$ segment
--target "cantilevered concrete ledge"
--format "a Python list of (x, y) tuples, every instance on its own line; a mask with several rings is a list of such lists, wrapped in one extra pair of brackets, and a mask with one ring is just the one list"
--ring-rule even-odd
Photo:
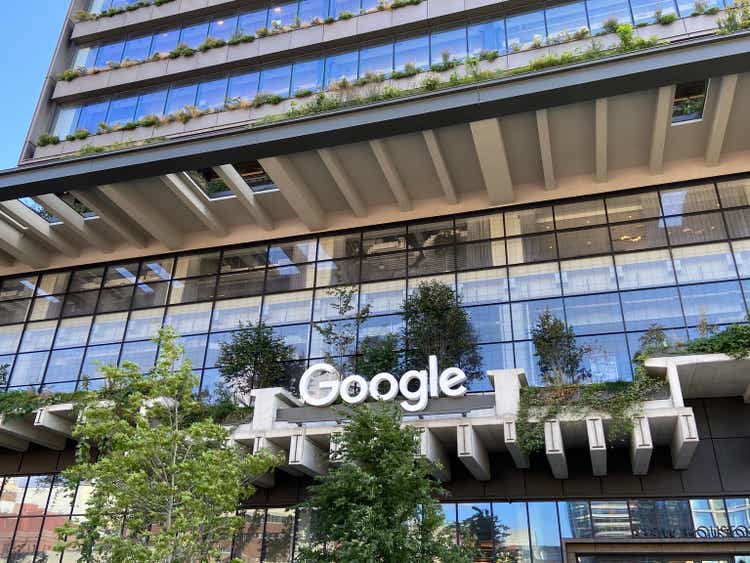
[(26, 451), (31, 443), (54, 450), (62, 450), (66, 447), (67, 438), (71, 437), (74, 412), (73, 404), (68, 403), (42, 407), (34, 413), (22, 416), (6, 415), (0, 416), (0, 446), (15, 451)]

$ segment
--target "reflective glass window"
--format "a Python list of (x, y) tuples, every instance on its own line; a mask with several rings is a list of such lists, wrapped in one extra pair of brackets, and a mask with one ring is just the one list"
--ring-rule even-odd
[(355, 233), (335, 236), (323, 237), (319, 239), (317, 255), (317, 260), (326, 260), (334, 258), (342, 258), (359, 256), (361, 252), (361, 240), (360, 233), (356, 232)]
[(617, 290), (617, 283), (613, 261), (611, 257), (587, 258), (560, 262), (562, 286), (564, 294), (569, 295), (591, 293)]
[(541, 264), (510, 267), (509, 283), (511, 299), (516, 300), (555, 296), (560, 295), (561, 291), (560, 275), (557, 263), (547, 263)]
[(107, 312), (118, 311), (126, 309), (130, 306), (133, 293), (133, 286), (124, 286), (104, 289), (101, 291), (97, 305), (97, 312)]
[(337, 18), (341, 13), (346, 12), (350, 14), (358, 14), (360, 7), (360, 0), (330, 0), (330, 15)]
[(16, 356), (10, 380), (10, 386), (19, 386), (38, 385), (42, 380), (49, 354), (48, 350), (41, 352), (35, 352), (20, 354)]
[(327, 16), (328, 0), (300, 0), (298, 10), (298, 15), (301, 23), (309, 23), (314, 20), (324, 20)]
[(152, 35), (148, 35), (129, 39), (125, 44), (124, 51), (122, 57), (123, 60), (139, 61), (146, 59), (149, 55), (152, 39)]
[(587, 9), (589, 17), (592, 34), (598, 34), (605, 33), (604, 25), (608, 22), (613, 21), (619, 24), (627, 24), (632, 23), (632, 19), (629, 4), (627, 0), (586, 0)]
[(676, 14), (676, 8), (674, 0), (631, 0), (631, 6), (635, 23), (636, 25), (644, 23), (652, 23), (656, 21), (656, 13), (659, 12), (665, 14)]
[(494, 213), (485, 215), (461, 218), (455, 220), (456, 225), (455, 234), (457, 242), (464, 242), (504, 237), (504, 228), (503, 215), (500, 213)]
[(171, 276), (174, 260), (173, 258), (153, 259), (146, 259), (141, 265), (139, 273), (139, 281), (145, 281), (147, 282), (169, 280)]
[(506, 301), (509, 299), (509, 294), (507, 278), (507, 271), (504, 267), (499, 269), (484, 270), (472, 272), (467, 272), (458, 274), (458, 291), (462, 298), (463, 303), (467, 305)]
[(553, 233), (539, 235), (510, 238), (506, 240), (508, 263), (525, 263), (549, 260), (557, 258), (557, 247), (555, 237)]
[(363, 259), (361, 274), (363, 282), (398, 278), (405, 277), (406, 273), (406, 253), (393, 253), (389, 254), (370, 256)]
[(0, 302), (0, 324), (7, 324), (19, 322), (23, 322), (26, 318), (31, 301), (32, 300), (26, 299), (24, 300), (20, 300), (4, 302)]
[(295, 95), (304, 91), (311, 91), (316, 92), (321, 90), (323, 86), (323, 81), (324, 59), (320, 58), (313, 60), (295, 63), (293, 68), (292, 89), (292, 93)]
[(227, 96), (228, 101), (232, 102), (237, 101), (243, 101), (248, 102), (253, 100), (257, 94), (260, 77), (260, 72), (250, 72), (243, 74), (237, 75), (230, 77)]
[(153, 338), (157, 334), (158, 330), (162, 325), (162, 321), (164, 314), (164, 308), (159, 308), (155, 309), (147, 309), (131, 312), (128, 322), (125, 337), (126, 340), (136, 340)]
[(685, 500), (642, 500), (630, 500), (630, 507), (633, 537), (639, 537), (694, 537), (689, 502)]
[(88, 347), (86, 351), (83, 366), (81, 372), (81, 378), (96, 379), (102, 377), (100, 366), (109, 365), (116, 365), (118, 361), (121, 345), (119, 344), (104, 345)]
[(589, 348), (589, 352), (584, 359), (583, 366), (592, 372), (592, 382), (617, 381), (628, 381), (632, 379), (631, 366), (631, 355), (628, 350), (627, 341), (624, 334), (605, 334), (592, 336), (581, 336), (576, 339), (578, 344)]
[(581, 227), (587, 227), (606, 223), (606, 215), (603, 200), (591, 200), (587, 201), (558, 205), (554, 206), (555, 224), (557, 229), (563, 229)]
[(161, 282), (159, 283), (139, 283), (135, 288), (132, 304), (132, 308), (137, 309), (147, 307), (154, 307), (166, 304), (167, 295), (169, 288), (169, 282)]
[(80, 106), (63, 108), (62, 107), (57, 110), (52, 128), (51, 133), (57, 136), (61, 139), (65, 139), (66, 135), (73, 134), (80, 115)]
[(536, 233), (550, 231), (554, 230), (554, 221), (551, 207), (539, 207), (535, 208), (519, 210), (505, 213), (505, 228), (507, 236)]
[(690, 244), (726, 239), (726, 234), (721, 212), (705, 213), (705, 214), (682, 216), (673, 216), (665, 218), (666, 227), (671, 245)]
[(277, 95), (284, 98), (289, 97), (289, 94), (292, 68), (291, 64), (273, 68), (263, 69), (260, 74), (260, 78), (259, 93), (271, 95)]
[(228, 41), (234, 35), (237, 25), (237, 19), (236, 15), (231, 17), (224, 17), (212, 21), (209, 28), (208, 36), (215, 39), (221, 39)]
[(360, 308), (369, 305), (371, 314), (378, 314), (399, 312), (406, 296), (406, 284), (405, 280), (396, 280), (374, 283), (362, 284), (360, 288)]
[(557, 503), (560, 523), (560, 530), (562, 538), (589, 538), (593, 536), (593, 532), (588, 501), (561, 501)]
[(503, 305), (489, 305), (469, 307), (465, 309), (469, 316), (470, 321), (477, 334), (479, 342), (492, 342), (508, 340), (512, 340), (511, 331), (511, 320), (510, 307), (507, 303)]
[(680, 287), (680, 292), (686, 319), (688, 325), (696, 325), (703, 320), (713, 324), (739, 322), (746, 318), (746, 308), (738, 282), (721, 282), (719, 283), (703, 284)]
[(294, 264), (275, 268), (269, 268), (266, 275), (265, 288), (266, 292), (273, 292), (304, 289), (313, 287), (314, 283), (315, 269), (315, 264), (295, 265)]
[(84, 348), (72, 348), (53, 351), (50, 355), (45, 378), (44, 383), (70, 381), (75, 381), (78, 376), (85, 350)]
[(718, 209), (719, 204), (713, 184), (706, 184), (682, 188), (678, 188), (667, 190), (662, 190), (661, 195), (662, 207), (665, 215), (673, 215)]
[(359, 76), (363, 77), (367, 75), (387, 75), (393, 70), (393, 42), (381, 45), (377, 45), (360, 49), (359, 62)]
[(295, 23), (297, 15), (297, 1), (282, 3), (272, 4), (269, 10), (269, 23), (268, 25), (270, 29), (277, 29), (292, 25)]
[(403, 71), (407, 64), (418, 69), (424, 69), (428, 68), (430, 63), (429, 48), (429, 38), (426, 34), (418, 37), (408, 38), (396, 41), (394, 50), (395, 56), (394, 69), (398, 71)]
[(260, 28), (266, 27), (267, 21), (267, 9), (260, 9), (253, 11), (244, 13), (239, 16), (238, 21), (238, 26), (237, 28), (239, 32), (245, 35), (249, 35), (250, 34), (255, 35)]
[(455, 255), (453, 247), (439, 247), (432, 249), (425, 249), (409, 252), (407, 256), (407, 264), (408, 272), (410, 277), (444, 273), (455, 271)]
[(528, 506), (532, 553), (534, 561), (543, 561), (562, 562), (562, 554), (560, 546), (560, 533), (558, 525), (558, 515), (556, 502), (529, 502)]
[(207, 36), (209, 25), (207, 22), (181, 28), (179, 43), (195, 49), (204, 42)]
[(690, 506), (694, 524), (696, 528), (704, 527), (711, 528), (726, 526), (729, 524), (723, 499), (690, 499)]
[(133, 121), (138, 101), (137, 95), (132, 97), (113, 99), (110, 104), (107, 116), (105, 120), (109, 126), (121, 125), (128, 122)]
[(264, 538), (264, 561), (271, 563), (283, 563), (292, 560), (292, 540), (294, 536), (295, 520), (295, 512), (294, 508), (269, 508), (267, 512)]
[(392, 334), (401, 334), (403, 327), (403, 322), (400, 315), (391, 315), (387, 316), (369, 317), (362, 325), (359, 333), (361, 342), (368, 338), (379, 337), (383, 337)]
[(174, 273), (174, 278), (181, 278), (213, 274), (217, 272), (219, 268), (219, 251), (212, 251), (203, 253), (180, 256), (177, 260)]
[(659, 217), (661, 212), (658, 193), (654, 191), (642, 193), (611, 197), (606, 199), (607, 215), (610, 222), (614, 222), (629, 221)]
[(245, 522), (244, 526), (236, 536), (234, 542), (233, 555), (245, 561), (260, 561), (263, 542), (263, 535), (265, 516), (265, 509), (253, 509), (243, 511)]
[(312, 295), (312, 291), (299, 292), (265, 296), (262, 317), (267, 324), (278, 324), (300, 322), (309, 320), (311, 315)]
[(225, 300), (216, 302), (213, 313), (211, 328), (212, 331), (232, 329), (238, 328), (241, 323), (257, 323), (259, 319), (261, 301), (260, 297), (245, 297), (245, 298)]
[(438, 64), (451, 61), (461, 61), (466, 57), (467, 47), (467, 29), (464, 27), (444, 31), (440, 31), (431, 33), (430, 42), (430, 60), (431, 64)]
[(495, 52), (500, 55), (506, 54), (505, 22), (504, 18), (496, 20), (469, 26), (468, 31), (468, 43), (469, 55), (477, 57)]
[(547, 35), (544, 16), (544, 12), (540, 10), (534, 12), (530, 12), (508, 17), (506, 21), (506, 29), (508, 46), (508, 50), (512, 52), (543, 45)]
[(667, 288), (659, 288), (636, 291), (622, 292), (621, 297), (626, 330), (647, 330), (652, 324), (657, 324), (665, 328), (684, 326), (684, 321), (679, 296), (676, 288), (671, 287)]
[(251, 270), (253, 271), (240, 272), (229, 274), (219, 276), (218, 286), (216, 290), (216, 297), (221, 298), (238, 297), (245, 296), (258, 295), (262, 294), (265, 280), (265, 272), (262, 270)]
[(366, 231), (363, 235), (363, 250), (366, 255), (402, 250), (406, 248), (405, 227), (395, 227), (370, 231)]
[(153, 36), (153, 38), (150, 49), (149, 56), (153, 56), (156, 54), (165, 55), (174, 49), (178, 45), (180, 30), (178, 29), (172, 29), (158, 32)]
[(591, 514), (594, 533), (594, 537), (609, 537), (630, 538), (631, 536), (628, 505), (626, 501), (591, 501)]
[(616, 255), (615, 260), (620, 289), (634, 289), (675, 284), (675, 275), (669, 250), (657, 250), (636, 253)]
[[(57, 296), (51, 295), (46, 297), (40, 297), (33, 300), (33, 304), (29, 320), (42, 320), (54, 318), (60, 316), (62, 309), (62, 296)], [(10, 305), (23, 302), (16, 301), (11, 303), (0, 304), (0, 315), (4, 314), (3, 305)], [(21, 318), (17, 320), (24, 320)]]
[(164, 115), (164, 110), (166, 102), (168, 91), (165, 89), (158, 91), (140, 95), (138, 99), (138, 103), (134, 119), (139, 120), (147, 116), (154, 115), (158, 117)]
[(746, 498), (729, 498), (725, 499), (729, 522), (734, 527), (743, 526), (750, 529), (750, 499)]
[(316, 286), (320, 287), (330, 285), (351, 284), (359, 281), (359, 277), (360, 263), (359, 259), (344, 259), (340, 260), (334, 260), (317, 263), (316, 282)]
[(734, 253), (735, 260), (740, 277), (746, 277), (750, 276), (750, 240), (743, 240), (741, 241), (736, 241), (732, 242), (732, 246)]
[(0, 289), (0, 301), (27, 297), (31, 297), (34, 293), (36, 285), (36, 277), (22, 276), (3, 280)]
[(623, 329), (622, 316), (618, 294), (614, 293), (607, 294), (585, 295), (565, 298), (565, 305), (567, 321), (573, 328), (577, 335), (622, 331)]
[(209, 327), (211, 303), (194, 304), (175, 306), (169, 307), (164, 322), (165, 325), (170, 325), (174, 327), (178, 334), (185, 335), (189, 334), (207, 332)]
[(672, 249), (675, 270), (679, 283), (688, 283), (736, 278), (737, 275), (728, 243), (714, 243), (716, 244), (676, 248)]
[(730, 238), (740, 238), (750, 236), (750, 209), (736, 209), (734, 210), (725, 211), (724, 215), (726, 220)]
[(72, 316), (92, 314), (95, 310), (96, 305), (98, 298), (99, 292), (97, 290), (78, 293), (68, 294), (65, 299), (64, 303), (62, 316), (67, 317)]
[(191, 84), (191, 85), (172, 87), (169, 91), (167, 98), (166, 106), (164, 111), (168, 115), (183, 109), (187, 106), (191, 106), (195, 105), (197, 90), (197, 84)]
[(717, 183), (717, 186), (722, 206), (726, 208), (744, 206), (750, 205), (750, 178), (739, 179)]
[(502, 559), (528, 561), (530, 557), (528, 525), (526, 503), (521, 502), (509, 503), (497, 503), (493, 502), (492, 506), (495, 528), (496, 551)]
[(198, 87), (197, 95), (196, 108), (203, 110), (219, 110), (224, 108), (227, 95), (227, 90), (228, 78), (221, 78), (223, 79), (214, 80), (200, 83)]
[(23, 325), (11, 325), (9, 326), (4, 326), (0, 327), (0, 354), (8, 354), (15, 353), (19, 344), (23, 327)]
[(613, 248), (614, 252), (628, 251), (667, 246), (667, 242), (666, 229), (664, 223), (664, 219), (656, 219), (640, 222), (635, 222), (611, 225), (610, 230)]
[(55, 339), (54, 347), (59, 348), (85, 345), (88, 338), (90, 328), (92, 321), (92, 317), (78, 317), (76, 318), (64, 319), (60, 322)]
[(516, 303), (512, 303), (512, 313), (514, 338), (518, 340), (531, 338), (531, 331), (541, 315), (548, 311), (560, 320), (565, 318), (562, 299), (546, 299)]
[(96, 46), (92, 47), (79, 47), (76, 52), (71, 66), (74, 68), (82, 67), (87, 68), (93, 67), (95, 63), (98, 48)]
[(610, 252), (609, 235), (607, 227), (597, 227), (595, 228), (563, 232), (558, 232), (557, 237), (559, 252), (561, 258), (590, 255)]
[(453, 222), (451, 220), (409, 225), (406, 239), (409, 248), (418, 248), (444, 245), (454, 243)]
[(124, 42), (119, 42), (103, 45), (98, 48), (95, 64), (95, 66), (100, 68), (108, 66), (109, 63), (119, 63), (121, 60), (124, 46)]
[(100, 344), (120, 341), (123, 337), (125, 330), (128, 314), (126, 313), (113, 313), (115, 314), (99, 315), (95, 318), (89, 339), (89, 344)]
[(107, 267), (106, 274), (104, 278), (104, 287), (117, 287), (135, 283), (138, 274), (139, 264), (138, 262), (132, 262), (128, 263), (111, 265)]
[(78, 122), (76, 129), (84, 129), (94, 134), (99, 128), (99, 124), (105, 121), (106, 119), (109, 103), (108, 101), (105, 101), (84, 105), (81, 110)]
[(26, 326), (19, 350), (21, 352), (25, 352), (43, 350), (51, 348), (57, 325), (57, 321), (45, 321), (30, 323)]
[(585, 6), (583, 1), (569, 4), (565, 4), (560, 6), (552, 7), (546, 9), (547, 35), (551, 42), (560, 42), (569, 40), (575, 37), (577, 31), (580, 35), (581, 30), (588, 30), (588, 24)]
[(492, 513), (491, 503), (458, 503), (458, 519), (459, 543), (471, 545), (477, 556), (480, 560), (484, 558), (491, 559), (495, 537), (501, 531)]
[(70, 277), (70, 272), (59, 272), (44, 274), (41, 279), (37, 287), (36, 292), (37, 295), (42, 295), (55, 294), (64, 292), (67, 288)]

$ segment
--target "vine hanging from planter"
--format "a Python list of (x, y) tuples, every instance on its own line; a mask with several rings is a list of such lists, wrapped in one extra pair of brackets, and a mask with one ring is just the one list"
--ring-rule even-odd
[(633, 382), (584, 383), (591, 379), (591, 371), (582, 364), (584, 360), (591, 351), (591, 347), (576, 344), (574, 330), (547, 310), (539, 318), (532, 331), (532, 339), (544, 387), (525, 387), (521, 389), (517, 425), (518, 444), (527, 454), (545, 450), (544, 423), (564, 414), (583, 418), (586, 414), (599, 413), (609, 415), (608, 440), (609, 444), (619, 444), (627, 438), (632, 427), (631, 415), (665, 385), (661, 380), (652, 377), (646, 372), (645, 361), (652, 352), (660, 351), (666, 340), (662, 329), (654, 326), (641, 337), (641, 350), (634, 359), (635, 366)]

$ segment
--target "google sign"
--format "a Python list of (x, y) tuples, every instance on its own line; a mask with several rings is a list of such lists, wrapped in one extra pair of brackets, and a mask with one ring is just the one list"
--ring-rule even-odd
[(410, 370), (404, 373), (398, 381), (392, 374), (385, 372), (375, 375), (369, 382), (361, 375), (350, 375), (342, 379), (337, 369), (329, 364), (321, 363), (310, 366), (302, 375), (299, 385), (300, 396), (305, 404), (316, 407), (324, 407), (333, 404), (340, 395), (344, 402), (352, 405), (362, 403), (369, 398), (379, 401), (394, 401), (400, 392), (404, 399), (399, 404), (407, 412), (417, 412), (426, 408), (429, 398), (437, 398), (443, 395), (449, 397), (463, 397), (468, 390), (463, 384), (468, 377), (459, 367), (449, 367), (440, 372), (436, 356), (429, 356), (428, 370)]

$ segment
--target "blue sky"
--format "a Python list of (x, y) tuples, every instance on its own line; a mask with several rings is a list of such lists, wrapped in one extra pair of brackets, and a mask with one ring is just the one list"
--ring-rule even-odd
[(5, 39), (3, 47), (0, 51), (0, 68), (6, 69), (0, 95), (0, 170), (15, 166), (49, 65), (68, 6), (68, 0), (2, 0), (3, 7), (0, 28)]

